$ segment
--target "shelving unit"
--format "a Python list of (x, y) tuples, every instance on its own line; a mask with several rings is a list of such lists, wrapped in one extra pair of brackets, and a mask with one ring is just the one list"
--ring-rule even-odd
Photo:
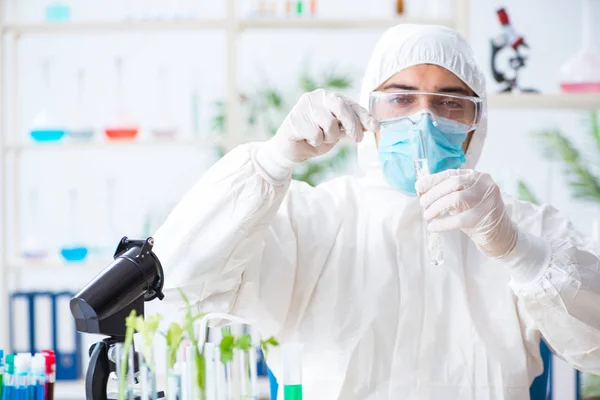
[(520, 109), (524, 110), (537, 109), (583, 109), (596, 110), (600, 109), (600, 94), (542, 94), (520, 93), (518, 94), (490, 94), (488, 97), (488, 108), (493, 109)]
[[(456, 21), (419, 18), (337, 19), (286, 18), (282, 19), (266, 18), (239, 18), (236, 12), (236, 0), (227, 0), (225, 17), (221, 19), (146, 21), (112, 21), (48, 23), (20, 23), (15, 19), (16, 0), (0, 0), (1, 10), (9, 9), (8, 17), (1, 15), (0, 30), (3, 40), (0, 44), (0, 72), (2, 79), (11, 79), (18, 83), (17, 53), (19, 38), (29, 35), (47, 36), (128, 33), (144, 32), (163, 33), (179, 31), (222, 30), (226, 36), (227, 77), (226, 102), (227, 126), (230, 133), (215, 143), (214, 139), (207, 140), (139, 141), (116, 143), (96, 141), (85, 143), (70, 142), (66, 141), (48, 144), (39, 144), (23, 141), (23, 133), (18, 120), (8, 127), (3, 117), (4, 107), (3, 91), (0, 91), (0, 126), (3, 132), (0, 136), (1, 188), (2, 207), (0, 214), (0, 221), (9, 221), (10, 215), (19, 215), (19, 209), (8, 210), (8, 199), (18, 209), (19, 183), (18, 159), (24, 152), (37, 151), (75, 151), (85, 149), (97, 149), (101, 151), (110, 151), (123, 148), (134, 149), (154, 148), (158, 146), (180, 147), (218, 145), (231, 148), (242, 142), (243, 138), (234, 133), (239, 132), (237, 77), (238, 64), (237, 60), (239, 35), (248, 30), (272, 30), (295, 29), (324, 30), (363, 29), (384, 29), (399, 23), (427, 23), (451, 26), (466, 34), (467, 0), (457, 0), (455, 12), (457, 16)], [(104, 266), (91, 262), (71, 266), (49, 261), (33, 264), (21, 261), (14, 254), (20, 247), (18, 221), (9, 233), (7, 223), (1, 223), (2, 235), (0, 267), (0, 292), (5, 296), (9, 291), (9, 277), (24, 270), (48, 269), (65, 272), (71, 267), (100, 272)], [(19, 88), (15, 85), (9, 95), (13, 104), (18, 104)], [(2, 340), (8, 339), (8, 324), (0, 323)], [(10, 180), (6, 169), (9, 159), (13, 161), (14, 167)], [(9, 234), (13, 239), (16, 251), (7, 247)], [(0, 312), (4, 316), (8, 316), (7, 302), (3, 301), (4, 308)], [(5, 61), (5, 43), (11, 52)], [(8, 77), (4, 74), (4, 65), (9, 66)], [(7, 344), (0, 341), (0, 349)], [(13, 182), (9, 188), (8, 180)]]
[(7, 144), (4, 147), (4, 151), (8, 153), (26, 151), (58, 151), (81, 150), (110, 150), (128, 148), (145, 148), (166, 147), (170, 148), (185, 147), (204, 147), (221, 145), (222, 141), (218, 138), (207, 138), (203, 140), (196, 139), (160, 140), (144, 140), (116, 142), (102, 141), (80, 142), (76, 141), (64, 142), (58, 142), (39, 144), (31, 142), (29, 143)]
[[(37, 35), (88, 34), (117, 33), (148, 31), (177, 31), (207, 29), (216, 29), (225, 30), (228, 26), (228, 19), (216, 19), (192, 20), (182, 19), (170, 21), (108, 21), (53, 23), (44, 22), (36, 23), (16, 23), (8, 24), (3, 27), (3, 33), (14, 33), (18, 35)], [(380, 29), (393, 26), (402, 23), (426, 23), (454, 27), (453, 20), (443, 19), (411, 18), (402, 17), (371, 19), (335, 19), (313, 18), (266, 18), (247, 18), (236, 20), (234, 26), (237, 32), (252, 29), (325, 29), (329, 30), (350, 29)]]
[[(4, 91), (0, 90), (0, 190), (1, 199), (0, 221), (7, 221), (19, 214), (18, 209), (8, 210), (8, 199), (18, 208), (19, 184), (18, 158), (25, 152), (36, 151), (75, 151), (85, 149), (95, 149), (108, 152), (117, 149), (145, 149), (167, 146), (173, 148), (194, 146), (201, 147), (219, 144), (229, 149), (244, 141), (240, 134), (238, 104), (239, 95), (237, 85), (238, 67), (238, 42), (241, 34), (250, 30), (329, 30), (383, 29), (401, 23), (428, 23), (453, 27), (468, 38), (468, 0), (456, 0), (453, 19), (434, 19), (401, 17), (393, 18), (360, 19), (282, 18), (240, 18), (236, 12), (236, 0), (226, 0), (226, 13), (223, 19), (210, 19), (161, 21), (113, 21), (46, 23), (18, 23), (14, 17), (17, 0), (0, 0), (0, 32), (3, 39), (0, 43), (0, 77), (18, 82), (17, 50), (20, 37), (28, 35), (50, 36), (55, 35), (122, 34), (141, 32), (165, 33), (179, 31), (222, 30), (226, 36), (227, 89), (225, 94), (228, 134), (216, 141), (212, 138), (205, 140), (180, 139), (159, 141), (110, 142), (96, 141), (81, 143), (67, 141), (49, 144), (38, 144), (23, 141), (23, 133), (17, 120), (8, 127), (4, 120), (5, 106)], [(516, 109), (600, 109), (600, 95), (545, 95), (531, 94), (513, 95), (495, 94), (489, 96), (489, 108)], [(18, 260), (8, 246), (8, 237), (16, 238), (15, 248), (19, 249), (18, 222), (14, 231), (9, 232), (7, 222), (1, 224), (0, 261), (0, 294), (5, 297), (9, 290), (8, 284), (10, 276), (23, 270), (41, 268), (68, 271), (69, 265), (53, 262), (30, 264)], [(92, 262), (74, 265), (73, 268), (87, 268), (99, 272), (104, 266)], [(18, 86), (13, 84), (13, 89), (9, 96), (12, 103), (17, 105), (20, 95)], [(5, 341), (8, 337), (8, 324), (0, 322), (0, 338)], [(8, 315), (7, 302), (3, 300), (0, 315), (5, 319)], [(8, 159), (14, 162), (11, 179), (8, 178)], [(2, 14), (7, 2), (11, 11), (7, 17)], [(5, 342), (0, 342), (0, 348), (5, 347)], [(4, 74), (7, 65), (9, 74)]]

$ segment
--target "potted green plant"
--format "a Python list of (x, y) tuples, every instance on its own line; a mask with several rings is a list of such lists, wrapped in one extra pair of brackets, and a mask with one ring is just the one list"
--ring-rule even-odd
[[(245, 122), (247, 130), (259, 130), (261, 136), (274, 135), (285, 116), (293, 106), (301, 93), (309, 92), (321, 88), (334, 91), (344, 91), (350, 89), (355, 82), (351, 74), (339, 73), (334, 66), (317, 75), (309, 73), (308, 68), (299, 76), (296, 88), (292, 96), (285, 96), (283, 91), (268, 83), (263, 83), (261, 87), (250, 93), (240, 95), (240, 102), (247, 118)], [(323, 178), (324, 173), (337, 170), (345, 165), (351, 152), (348, 147), (338, 146), (331, 154), (308, 161), (299, 166), (294, 173), (293, 178), (307, 183), (314, 186)], [(216, 113), (212, 120), (212, 130), (220, 134), (225, 134), (226, 111), (224, 102), (219, 100), (216, 104)], [(220, 148), (220, 153), (224, 155), (224, 149)]]

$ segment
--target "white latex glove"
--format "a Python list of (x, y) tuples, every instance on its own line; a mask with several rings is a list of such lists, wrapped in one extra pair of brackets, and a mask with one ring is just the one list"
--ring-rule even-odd
[(505, 209), (500, 190), (489, 174), (480, 173), (472, 170), (448, 170), (419, 179), (416, 183), (415, 187), (420, 196), (420, 203), (424, 211), (423, 215), (428, 224), (428, 230), (435, 232), (439, 232), (457, 229), (463, 230), (474, 242), (483, 253), (493, 258), (504, 258), (512, 251), (515, 246), (518, 234), (516, 228), (507, 214)]
[(358, 142), (362, 140), (364, 131), (379, 132), (379, 122), (365, 109), (353, 101), (339, 94), (332, 93), (322, 89), (318, 89), (312, 92), (304, 94), (285, 119), (274, 137), (268, 140), (257, 152), (256, 159), (260, 166), (275, 180), (281, 180), (290, 176), (294, 166), (298, 163), (313, 157), (325, 154), (337, 144), (343, 133)]

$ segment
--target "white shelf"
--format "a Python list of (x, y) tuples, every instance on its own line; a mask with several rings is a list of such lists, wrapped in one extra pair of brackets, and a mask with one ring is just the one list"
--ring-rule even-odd
[(420, 18), (400, 17), (394, 18), (362, 19), (334, 19), (291, 17), (289, 18), (254, 18), (241, 20), (239, 25), (241, 30), (248, 29), (380, 29), (390, 27), (402, 23), (428, 24), (432, 24), (448, 26), (454, 26), (452, 20), (442, 19)]
[(192, 147), (201, 148), (221, 145), (223, 141), (219, 138), (207, 138), (204, 140), (195, 139), (151, 140), (113, 141), (97, 141), (81, 142), (68, 140), (44, 143), (42, 142), (38, 143), (32, 142), (16, 144), (7, 144), (4, 148), (8, 151), (29, 151), (33, 150), (44, 151), (50, 150), (54, 151), (58, 150), (62, 151), (73, 150), (93, 150), (143, 148), (170, 147)]
[(600, 94), (546, 94), (524, 93), (516, 94), (488, 94), (488, 109), (544, 109), (548, 110), (555, 109), (581, 109), (596, 110), (600, 109)]
[(109, 266), (112, 260), (109, 260), (105, 262), (97, 261), (98, 260), (76, 263), (67, 263), (59, 261), (55, 261), (49, 260), (36, 263), (25, 260), (17, 261), (9, 262), (8, 267), (8, 273), (13, 274), (32, 273), (37, 274), (50, 273), (53, 275), (61, 275), (68, 276), (73, 275), (86, 277), (86, 280), (90, 280)]
[(109, 21), (87, 22), (54, 22), (22, 23), (8, 24), (3, 27), (6, 32), (13, 32), (18, 35), (25, 34), (74, 34), (97, 33), (118, 33), (148, 31), (175, 31), (188, 30), (211, 29), (224, 29), (226, 25), (224, 20), (218, 19), (196, 20), (183, 20), (145, 21)]
[[(182, 19), (180, 20), (139, 21), (108, 21), (86, 22), (41, 22), (8, 24), (4, 26), (4, 32), (12, 32), (18, 35), (33, 34), (79, 34), (118, 33), (149, 31), (157, 32), (211, 29), (227, 29), (227, 22), (222, 19), (210, 19), (202, 20)], [(400, 23), (431, 24), (442, 25), (451, 27), (455, 25), (451, 19), (438, 19), (409, 17), (363, 19), (333, 19), (302, 17), (287, 17), (278, 18), (265, 17), (240, 19), (234, 23), (238, 30), (259, 29), (383, 29)]]

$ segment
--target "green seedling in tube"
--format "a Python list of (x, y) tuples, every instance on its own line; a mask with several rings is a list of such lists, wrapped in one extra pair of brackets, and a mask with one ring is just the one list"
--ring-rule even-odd
[(179, 288), (179, 292), (183, 299), (186, 305), (185, 323), (184, 327), (192, 344), (194, 353), (194, 358), (196, 369), (196, 384), (203, 393), (205, 389), (205, 362), (203, 354), (200, 350), (198, 342), (194, 330), (194, 322), (204, 317), (205, 313), (203, 313), (193, 316), (191, 309), (191, 305), (187, 297), (183, 291)]
[(160, 315), (155, 315), (145, 319), (144, 316), (137, 316), (135, 321), (131, 321), (136, 325), (134, 327), (135, 331), (141, 334), (143, 340), (142, 343), (142, 352), (148, 365), (153, 366), (152, 349), (154, 337), (159, 327), (160, 319), (161, 319)]
[(182, 342), (183, 338), (184, 331), (182, 327), (176, 322), (172, 322), (169, 326), (166, 336), (167, 348), (167, 365), (168, 369), (173, 369), (176, 362), (177, 352)]
[(130, 314), (126, 319), (126, 331), (122, 354), (120, 363), (121, 367), (118, 378), (119, 380), (118, 396), (119, 400), (125, 400), (126, 387), (127, 383), (126, 381), (128, 360), (129, 353), (133, 346), (133, 336), (135, 331), (136, 319), (136, 311), (132, 310)]

